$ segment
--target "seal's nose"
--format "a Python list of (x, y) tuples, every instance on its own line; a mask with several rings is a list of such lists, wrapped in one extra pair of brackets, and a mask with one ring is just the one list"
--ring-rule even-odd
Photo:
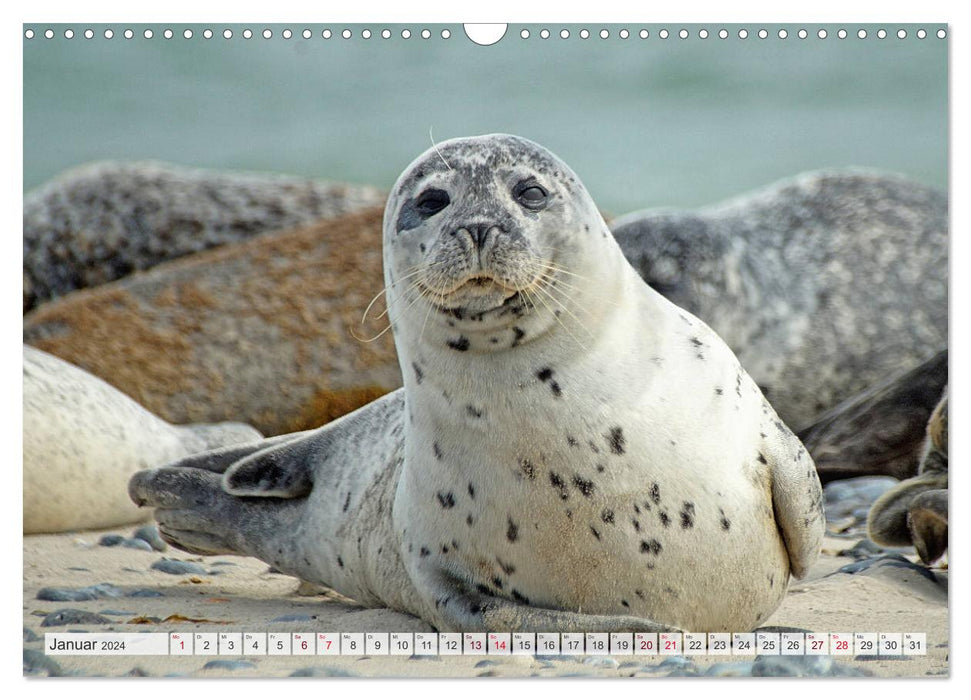
[(490, 224), (480, 223), (465, 225), (464, 230), (468, 232), (477, 249), (481, 251), (485, 244), (490, 231), (494, 227)]

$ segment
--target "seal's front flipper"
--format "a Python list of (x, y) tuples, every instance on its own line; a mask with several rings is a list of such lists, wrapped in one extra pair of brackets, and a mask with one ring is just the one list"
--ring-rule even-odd
[(777, 430), (779, 434), (764, 446), (767, 455), (759, 455), (763, 459), (768, 456), (767, 462), (771, 470), (771, 485), (772, 501), (775, 519), (782, 535), (789, 559), (791, 574), (797, 578), (803, 578), (819, 555), (825, 530), (825, 520), (822, 502), (822, 490), (815, 466), (809, 454), (797, 438), (776, 419), (776, 425), (769, 430)]
[(594, 615), (577, 612), (534, 607), (508, 600), (486, 595), (469, 594), (452, 596), (439, 608), (441, 628), (449, 630), (511, 632), (654, 632), (675, 631), (675, 628), (644, 618), (620, 615)]
[(677, 631), (677, 629), (645, 618), (623, 615), (597, 615), (532, 606), (528, 603), (511, 600), (476, 591), (465, 590), (462, 582), (445, 576), (423, 581), (418, 587), (424, 596), (434, 594), (433, 606), (420, 617), (431, 622), (441, 631), (544, 632), (654, 632)]

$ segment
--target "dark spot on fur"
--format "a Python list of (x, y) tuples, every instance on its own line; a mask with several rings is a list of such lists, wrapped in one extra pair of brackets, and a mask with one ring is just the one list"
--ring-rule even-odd
[(665, 527), (669, 527), (670, 523), (670, 519), (667, 513), (662, 511), (659, 515), (660, 523)]
[(632, 519), (632, 523), (634, 527), (635, 531), (640, 532), (641, 528), (639, 521), (636, 519)]
[(695, 510), (693, 503), (689, 502), (684, 502), (681, 512), (680, 511), (681, 525), (682, 529), (688, 529), (693, 527), (694, 523), (693, 519)]
[(493, 592), (486, 586), (482, 584), (476, 584), (476, 590), (485, 595), (493, 595)]
[(578, 490), (586, 497), (591, 497), (595, 488), (593, 482), (584, 479), (577, 474), (573, 479), (573, 483)]
[(466, 520), (467, 525), (471, 527), (473, 523), (473, 518), (471, 514), (468, 514)]
[(625, 600), (621, 600), (621, 605), (627, 608), (631, 607), (630, 606), (629, 603)]
[(499, 342), (499, 338), (497, 337), (491, 337), (490, 336), (489, 341), (492, 344), (496, 344)]
[(700, 348), (705, 344), (696, 337), (692, 337), (691, 336), (690, 341), (696, 348)]
[(443, 554), (447, 554), (449, 551), (449, 547), (446, 545), (442, 545), (441, 550), (441, 551)]
[(341, 557), (339, 555), (337, 558), (337, 562), (340, 568), (344, 568), (344, 563)]
[(656, 556), (662, 551), (662, 546), (660, 542), (655, 539), (648, 541), (641, 541), (640, 548), (640, 553), (650, 553)]
[(637, 597), (641, 599), (645, 599), (645, 596), (642, 590), (635, 590), (634, 592)]
[(508, 540), (511, 542), (517, 541), (518, 537), (518, 526), (509, 517), (508, 522), (508, 526), (506, 535)]
[(555, 397), (562, 397), (562, 392), (561, 388), (556, 381), (551, 381), (550, 386), (551, 391)]
[(553, 375), (553, 371), (550, 367), (545, 367), (536, 372), (536, 376), (540, 381), (545, 382), (551, 379)]
[(472, 405), (466, 405), (466, 411), (469, 416), (477, 419), (483, 416), (483, 409), (478, 409)]
[(640, 514), (641, 511), (638, 505), (635, 503), (633, 506), (635, 513)]
[(531, 480), (535, 480), (535, 468), (529, 459), (523, 458), (520, 463), (521, 470), (526, 477)]
[(519, 593), (516, 589), (512, 589), (510, 593), (515, 601), (525, 605), (529, 605), (530, 603), (529, 599), (523, 595)]
[(605, 466), (602, 464), (597, 464), (596, 467), (596, 471), (599, 473), (603, 473), (605, 470)]
[(430, 551), (425, 547), (421, 547), (419, 551), (420, 556), (423, 557), (427, 557), (430, 553)]
[(597, 540), (601, 540), (601, 536), (600, 533), (592, 526), (590, 526), (590, 530), (591, 532)]
[(719, 395), (723, 395), (723, 389), (719, 387), (716, 387), (715, 390), (715, 394), (721, 396)]
[(553, 487), (559, 490), (561, 500), (565, 500), (569, 498), (569, 493), (566, 484), (558, 474), (554, 472), (550, 472), (550, 482)]
[(758, 454), (758, 461), (762, 464), (767, 464), (767, 460), (764, 455), (760, 452)]
[(419, 365), (413, 362), (412, 364), (417, 384), (420, 385), (423, 379), (423, 373)]
[(465, 336), (461, 336), (456, 340), (450, 340), (447, 342), (447, 346), (458, 351), (463, 352), (467, 351), (470, 345), (469, 340)]
[(570, 447), (576, 447), (578, 446), (578, 442), (575, 438), (571, 436), (567, 436), (567, 442)]
[(621, 455), (625, 453), (625, 438), (621, 427), (614, 427), (610, 429), (609, 434), (605, 435), (611, 452), (617, 455)]
[(348, 509), (350, 504), (351, 496), (351, 492), (348, 492), (344, 503), (342, 508), (342, 512), (347, 512)]
[(442, 460), (442, 453), (439, 445), (437, 442), (433, 442), (433, 451), (435, 456), (437, 460)]
[(522, 339), (525, 335), (525, 332), (521, 328), (517, 327), (513, 327), (514, 338), (510, 347), (517, 347)]
[(492, 578), (491, 582), (495, 588), (500, 590), (503, 588), (503, 584), (501, 578), (497, 576)]
[(475, 496), (475, 491), (474, 486), (470, 481), (467, 488), (470, 498), (474, 500)]
[(497, 558), (497, 562), (504, 573), (508, 576), (510, 576), (515, 573), (516, 570), (514, 565), (505, 563), (501, 560)]
[(615, 523), (614, 513), (612, 509), (605, 508), (601, 514), (601, 518), (604, 523), (611, 524)]
[(651, 499), (655, 505), (659, 505), (661, 502), (660, 488), (658, 483), (654, 482), (651, 487), (650, 494)]
[(588, 444), (590, 448), (593, 453), (598, 454), (600, 453), (600, 450), (598, 446), (592, 441), (588, 441)]
[(443, 494), (440, 491), (437, 495), (437, 498), (440, 504), (443, 509), (451, 509), (455, 504), (455, 500), (453, 494), (450, 492)]
[(731, 526), (730, 521), (723, 515), (720, 522), (721, 526), (724, 531), (729, 531)]

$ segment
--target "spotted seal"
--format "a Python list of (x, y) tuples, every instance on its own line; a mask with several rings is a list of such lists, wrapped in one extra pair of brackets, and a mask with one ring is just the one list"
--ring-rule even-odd
[(259, 432), (249, 426), (237, 423), (176, 426), (163, 421), (108, 384), (69, 363), (30, 346), (23, 345), (23, 530), (25, 534), (117, 526), (142, 520), (146, 515), (131, 504), (124, 488), (132, 474), (147, 467), (158, 466), (190, 454), (230, 444), (250, 442), (263, 438)]
[(712, 329), (650, 289), (627, 262), (583, 185), (567, 165), (542, 147), (516, 136), (490, 135), (446, 141), (417, 158), (398, 179), (386, 204), (383, 241), (387, 300), (405, 387), (314, 431), (272, 439), (260, 446), (219, 450), (134, 476), (128, 489), (135, 503), (154, 507), (164, 539), (189, 552), (250, 554), (305, 580), (326, 584), (365, 605), (384, 606), (416, 614), (440, 630), (741, 630), (754, 628), (779, 606), (791, 575), (803, 576), (818, 554), (824, 527), (819, 483), (812, 460)]

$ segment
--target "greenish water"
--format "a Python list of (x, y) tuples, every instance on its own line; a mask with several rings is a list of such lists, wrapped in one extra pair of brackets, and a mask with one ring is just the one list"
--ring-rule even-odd
[[(708, 203), (801, 171), (834, 166), (865, 166), (899, 172), (932, 186), (947, 187), (947, 40), (915, 36), (916, 26), (906, 25), (908, 39), (868, 37), (836, 39), (837, 26), (825, 25), (830, 37), (819, 41), (811, 24), (809, 39), (798, 39), (793, 25), (786, 40), (777, 39), (778, 25), (749, 25), (749, 39), (735, 37), (698, 39), (698, 26), (688, 25), (690, 39), (658, 38), (658, 27), (648, 25), (650, 38), (620, 40), (613, 25), (610, 40), (576, 38), (580, 27), (567, 25), (572, 37), (540, 39), (540, 27), (528, 25), (532, 38), (522, 41), (516, 25), (494, 47), (475, 46), (455, 24), (447, 41), (438, 36), (444, 25), (430, 25), (433, 38), (400, 39), (398, 25), (389, 41), (378, 37), (382, 25), (352, 25), (354, 39), (322, 39), (316, 24), (313, 39), (300, 38), (304, 25), (291, 25), (295, 38), (281, 39), (282, 26), (271, 25), (273, 39), (241, 39), (242, 25), (230, 25), (235, 38), (223, 40), (219, 24), (214, 39), (202, 39), (203, 25), (171, 25), (176, 37), (164, 40), (161, 25), (152, 25), (155, 39), (141, 37), (147, 25), (111, 25), (116, 37), (103, 39), (104, 25), (93, 25), (95, 39), (80, 36), (85, 25), (54, 25), (56, 39), (39, 36), (49, 25), (31, 25), (39, 35), (24, 42), (24, 188), (30, 189), (72, 166), (102, 159), (154, 159), (207, 168), (262, 170), (389, 186), (401, 170), (428, 145), (430, 126), (436, 139), (499, 131), (519, 134), (547, 146), (572, 165), (602, 208), (615, 214), (650, 206), (693, 206)], [(136, 30), (132, 41), (121, 37), (126, 26)], [(756, 27), (770, 31), (767, 40), (755, 37)], [(75, 39), (61, 38), (67, 26), (75, 29)], [(359, 37), (365, 26), (375, 34), (370, 40)], [(186, 26), (195, 33), (190, 41), (181, 37)]]

